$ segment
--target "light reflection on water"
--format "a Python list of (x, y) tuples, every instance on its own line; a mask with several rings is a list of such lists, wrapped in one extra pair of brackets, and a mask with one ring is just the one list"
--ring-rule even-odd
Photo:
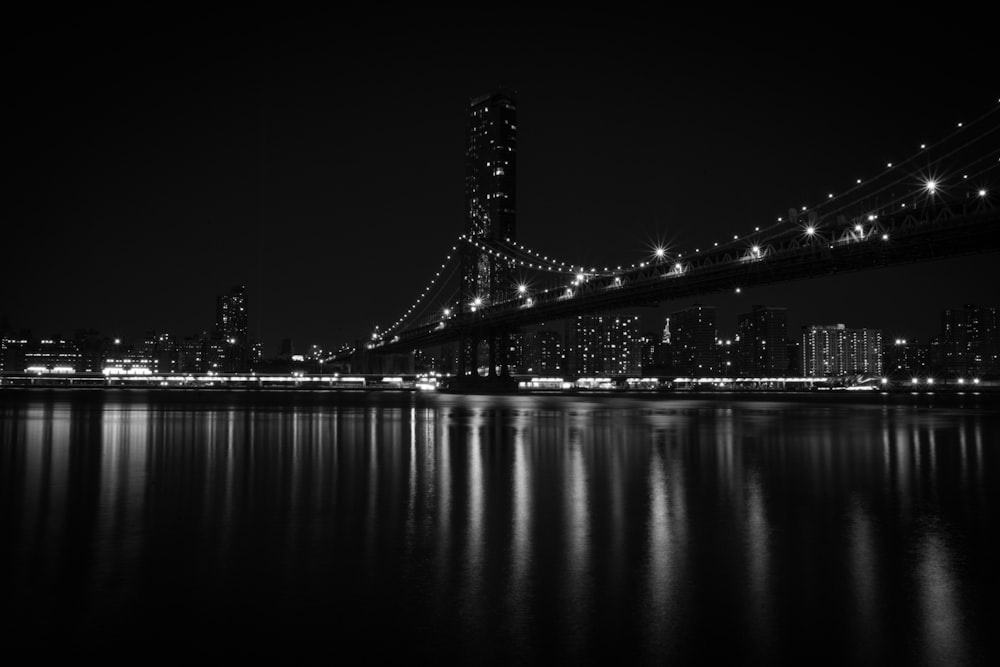
[[(997, 591), (989, 555), (1000, 417), (992, 408), (917, 409), (913, 406), (709, 400), (650, 400), (330, 394), (306, 404), (240, 400), (193, 405), (140, 400), (83, 400), (66, 394), (10, 401), (0, 409), (4, 610), (10, 637), (29, 643), (57, 635), (75, 650), (168, 639), (171, 647), (258, 648), (308, 650), (331, 640), (375, 659), (402, 655), (491, 662), (636, 660), (795, 662), (978, 664), (995, 655), (985, 614)], [(259, 645), (265, 628), (272, 642)]]

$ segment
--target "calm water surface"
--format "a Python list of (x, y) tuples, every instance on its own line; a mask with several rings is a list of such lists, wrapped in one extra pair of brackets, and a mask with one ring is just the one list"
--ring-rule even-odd
[(1000, 602), (995, 547), (1000, 409), (973, 399), (932, 406), (910, 399), (848, 403), (790, 400), (431, 396), (402, 393), (225, 394), (206, 397), (104, 392), (0, 393), (0, 634), (6, 647), (136, 659), (279, 655), (350, 663), (431, 658), (444, 663), (580, 663), (987, 664), (997, 659), (997, 626), (989, 614)]

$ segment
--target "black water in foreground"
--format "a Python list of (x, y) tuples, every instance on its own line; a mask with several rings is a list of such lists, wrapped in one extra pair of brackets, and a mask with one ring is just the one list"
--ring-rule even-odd
[(866, 397), (848, 401), (739, 397), (686, 398), (455, 396), (398, 393), (218, 394), (197, 398), (110, 391), (9, 391), (0, 394), (0, 651), (38, 658), (59, 654), (135, 662), (268, 657), (346, 663), (435, 660), (440, 663), (901, 664), (998, 664), (998, 626), (989, 613), (1000, 605), (996, 548), (1000, 413), (996, 400)]

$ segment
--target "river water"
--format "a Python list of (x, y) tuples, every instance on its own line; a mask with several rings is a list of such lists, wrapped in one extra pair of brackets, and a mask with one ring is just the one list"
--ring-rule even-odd
[(0, 601), (3, 644), (44, 655), (59, 653), (136, 659), (271, 656), (356, 663), (430, 659), (444, 663), (901, 664), (987, 664), (998, 659), (995, 621), (989, 615), (1000, 601), (996, 549), (1000, 406), (980, 398), (878, 397), (838, 400), (720, 395), (708, 398), (473, 396), (348, 392), (168, 394), (91, 391), (10, 391), (0, 395)]

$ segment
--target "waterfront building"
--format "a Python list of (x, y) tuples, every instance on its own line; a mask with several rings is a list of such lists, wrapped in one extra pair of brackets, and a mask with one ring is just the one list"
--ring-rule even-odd
[(945, 309), (941, 315), (941, 333), (937, 341), (936, 351), (937, 355), (936, 364), (944, 374), (958, 376), (992, 374), (1000, 372), (1000, 336), (998, 336), (998, 307), (984, 307), (968, 304), (958, 308)]
[(229, 293), (217, 295), (216, 321), (213, 339), (222, 342), (219, 366), (223, 372), (243, 372), (250, 369), (251, 349), (248, 334), (248, 308), (245, 284), (232, 287)]
[(598, 375), (638, 375), (641, 369), (641, 342), (638, 334), (639, 316), (613, 315), (581, 315), (570, 321), (570, 325), (567, 332), (567, 356), (570, 361), (568, 370), (571, 374), (579, 376)]
[(742, 377), (775, 377), (784, 376), (788, 370), (787, 329), (787, 309), (782, 307), (773, 307), (761, 305), (753, 305), (751, 312), (738, 315), (736, 342), (737, 372)]
[(860, 374), (881, 375), (883, 371), (882, 358), (882, 335), (879, 329), (849, 329), (843, 324), (811, 325), (802, 328), (802, 370), (804, 375), (810, 377), (835, 377)]
[(925, 376), (931, 372), (930, 355), (930, 346), (914, 339), (896, 338), (883, 343), (883, 371), (888, 376), (901, 379), (916, 376)]
[(671, 373), (675, 375), (703, 377), (715, 375), (717, 371), (717, 350), (716, 307), (696, 304), (688, 308), (671, 313), (668, 319), (669, 352)]
[(74, 373), (81, 370), (81, 354), (75, 342), (61, 339), (40, 339), (33, 344), (28, 344), (24, 350), (24, 370), (29, 372), (52, 373)]

